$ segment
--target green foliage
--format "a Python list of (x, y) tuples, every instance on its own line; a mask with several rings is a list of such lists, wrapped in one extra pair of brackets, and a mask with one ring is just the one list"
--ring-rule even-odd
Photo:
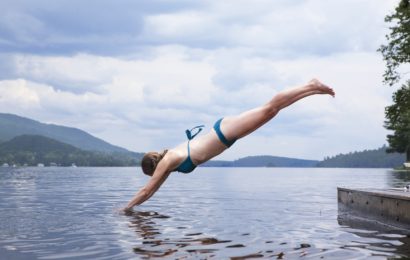
[(383, 45), (377, 50), (382, 53), (383, 57), (386, 62), (386, 70), (384, 74), (384, 82), (390, 85), (392, 85), (400, 80), (400, 76), (397, 70), (400, 65), (410, 62), (410, 7), (409, 0), (401, 0), (396, 8), (394, 13), (390, 15), (386, 16), (385, 21), (393, 25), (390, 28), (390, 34), (385, 36), (389, 44)]
[(390, 148), (386, 151), (391, 152), (407, 153), (407, 161), (410, 161), (410, 81), (398, 90), (393, 94), (393, 98), (394, 104), (390, 106), (386, 107), (385, 113), (386, 117), (385, 126), (388, 130), (394, 131), (394, 134), (387, 135), (387, 138)]
[(387, 147), (384, 146), (380, 148), (375, 150), (366, 150), (358, 152), (351, 152), (347, 154), (341, 154), (331, 157), (327, 157), (316, 166), (320, 167), (332, 167), (355, 168), (393, 168), (398, 166), (402, 166), (405, 160), (404, 155), (397, 153), (386, 153)]
[[(397, 71), (398, 67), (403, 64), (410, 63), (410, 0), (401, 0), (396, 8), (393, 14), (386, 16), (385, 21), (393, 26), (390, 27), (390, 34), (386, 35), (388, 45), (382, 45), (379, 49), (386, 63), (386, 70), (384, 74), (384, 82), (391, 86), (400, 80), (401, 76)], [(394, 134), (389, 134), (387, 138), (390, 148), (386, 151), (391, 152), (407, 153), (406, 158), (410, 162), (410, 81), (409, 81), (393, 94), (393, 98), (394, 104), (390, 106), (386, 107), (385, 113), (386, 117), (385, 126), (388, 130), (392, 130)]]
[(47, 166), (51, 164), (56, 164), (62, 166), (70, 166), (74, 163), (78, 166), (137, 166), (140, 162), (141, 156), (137, 153), (85, 151), (75, 147), (43, 136), (35, 135), (23, 135), (14, 138), (11, 140), (0, 144), (0, 165), (4, 163), (20, 165), (36, 166), (37, 164), (42, 163)]

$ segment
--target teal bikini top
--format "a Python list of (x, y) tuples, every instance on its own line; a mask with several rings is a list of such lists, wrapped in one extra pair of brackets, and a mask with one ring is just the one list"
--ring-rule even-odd
[[(195, 127), (190, 130), (186, 129), (188, 130), (185, 131), (188, 139), (187, 146), (188, 151), (188, 155), (187, 158), (173, 171), (176, 171), (184, 173), (189, 173), (193, 171), (197, 166), (192, 162), (190, 155), (190, 140), (191, 140), (203, 130), (204, 125), (200, 125)], [(192, 134), (192, 131), (196, 129), (198, 129), (198, 131), (194, 134)]]

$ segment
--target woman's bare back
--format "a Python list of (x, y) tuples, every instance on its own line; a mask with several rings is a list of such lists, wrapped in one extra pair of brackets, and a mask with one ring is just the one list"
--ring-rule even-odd
[[(203, 163), (218, 155), (223, 152), (227, 148), (219, 139), (214, 129), (211, 129), (208, 133), (199, 135), (190, 141), (190, 155), (191, 159), (196, 166)], [(180, 144), (174, 148), (169, 151), (178, 156), (180, 163), (181, 163), (187, 158), (188, 154), (188, 149), (187, 145), (188, 141)]]

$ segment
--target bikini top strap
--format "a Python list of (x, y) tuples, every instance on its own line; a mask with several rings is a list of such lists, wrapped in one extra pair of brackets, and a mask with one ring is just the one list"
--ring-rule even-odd
[[(195, 126), (195, 127), (189, 130), (188, 128), (185, 132), (187, 136), (188, 140), (191, 140), (202, 131), (205, 126), (206, 125), (198, 125), (200, 126)], [(198, 129), (198, 131), (194, 134), (192, 134), (192, 131), (196, 129)]]
[[(188, 157), (190, 154), (190, 144), (189, 146), (190, 140), (191, 140), (202, 131), (205, 126), (206, 125), (201, 125), (197, 126), (189, 130), (188, 128), (185, 132), (187, 136), (188, 140), (187, 144), (188, 150)], [(192, 134), (192, 131), (196, 129), (198, 129), (198, 131), (194, 134)]]

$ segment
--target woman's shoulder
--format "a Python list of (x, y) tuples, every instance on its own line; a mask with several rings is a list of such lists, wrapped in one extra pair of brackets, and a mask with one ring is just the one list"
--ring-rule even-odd
[(174, 169), (175, 168), (185, 159), (186, 155), (186, 154), (184, 155), (183, 151), (182, 151), (176, 147), (177, 148), (169, 149), (168, 151), (164, 157), (163, 160), (168, 164), (170, 168)]
[(178, 148), (180, 147), (175, 147), (177, 148), (169, 149), (166, 155), (166, 157), (167, 157), (172, 160), (180, 160), (181, 158), (185, 158), (187, 155), (186, 151), (183, 149)]

